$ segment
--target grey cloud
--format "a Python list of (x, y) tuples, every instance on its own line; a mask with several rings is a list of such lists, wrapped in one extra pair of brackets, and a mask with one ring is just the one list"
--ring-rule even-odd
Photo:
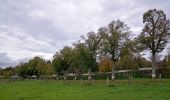
[(15, 64), (15, 62), (10, 59), (7, 54), (8, 53), (0, 53), (0, 67), (9, 66)]
[[(86, 0), (82, 1), (78, 0), (1, 0), (0, 7), (0, 42), (1, 48), (0, 52), (5, 52), (9, 59), (16, 62), (20, 59), (29, 58), (38, 55), (40, 55), (45, 58), (50, 58), (56, 51), (56, 50), (60, 49), (65, 45), (71, 45), (71, 43), (78, 40), (80, 35), (85, 34), (89, 31), (95, 31), (99, 28), (106, 25), (113, 20), (119, 19), (125, 22), (130, 26), (132, 31), (137, 34), (141, 31), (142, 25), (142, 17), (143, 13), (149, 9), (157, 8), (162, 9), (167, 13), (168, 18), (170, 18), (170, 7), (169, 9), (170, 1), (168, 0), (163, 0), (165, 1), (159, 0), (129, 0), (131, 1), (123, 0)], [(11, 65), (14, 63), (7, 62)], [(5, 64), (0, 65), (6, 65)]]
[(9, 57), (7, 53), (5, 53), (1, 52), (0, 55), (0, 67), (3, 68), (7, 67), (12, 66), (12, 67), (22, 62), (29, 62), (27, 61), (31, 58), (24, 58), (17, 60), (13, 60)]

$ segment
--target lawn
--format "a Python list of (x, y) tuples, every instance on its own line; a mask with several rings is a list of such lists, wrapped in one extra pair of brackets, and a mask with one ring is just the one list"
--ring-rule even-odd
[(161, 80), (137, 79), (139, 80), (133, 80), (132, 84), (128, 84), (128, 81), (124, 80), (119, 80), (111, 82), (110, 81), (110, 86), (107, 86), (105, 80), (95, 81), (84, 81), (81, 85), (80, 81), (52, 81), (32, 80), (28, 80), (11, 82), (11, 83), (7, 81), (0, 81), (0, 100), (170, 100), (170, 80), (167, 79)]

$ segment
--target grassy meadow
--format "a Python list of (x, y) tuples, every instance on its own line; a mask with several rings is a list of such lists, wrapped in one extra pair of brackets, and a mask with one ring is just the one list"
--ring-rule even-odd
[(106, 85), (106, 81), (105, 80), (101, 80), (95, 81), (94, 80), (90, 81), (83, 81), (82, 84), (79, 80), (75, 81), (61, 81), (51, 80), (47, 82), (46, 80), (28, 80), (20, 81), (10, 82), (6, 80), (4, 81), (0, 80), (0, 100), (170, 100), (170, 80), (168, 79), (159, 80), (143, 79), (137, 79), (139, 80), (134, 80), (130, 85), (127, 80), (121, 80), (111, 81), (109, 82), (109, 86)]

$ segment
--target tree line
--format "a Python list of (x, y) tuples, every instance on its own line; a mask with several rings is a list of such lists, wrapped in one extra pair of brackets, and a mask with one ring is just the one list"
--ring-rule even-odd
[[(92, 78), (92, 72), (111, 72), (112, 73), (111, 77), (113, 81), (115, 78), (115, 70), (128, 70), (136, 70), (140, 68), (147, 67), (152, 67), (152, 72), (151, 74), (152, 78), (156, 78), (157, 73), (156, 72), (157, 67), (170, 67), (170, 54), (169, 54), (163, 58), (165, 59), (157, 61), (157, 55), (164, 50), (169, 41), (170, 35), (170, 20), (167, 18), (165, 13), (162, 10), (152, 9), (143, 14), (143, 22), (144, 26), (142, 32), (137, 36), (135, 38), (127, 24), (119, 20), (114, 20), (104, 27), (99, 28), (97, 32), (88, 32), (85, 36), (81, 36), (81, 40), (78, 41), (72, 44), (72, 46), (65, 46), (54, 54), (52, 61), (47, 61), (39, 57), (35, 57), (26, 63), (21, 63), (14, 68), (10, 67), (0, 70), (0, 75), (5, 77), (13, 75), (18, 75), (24, 78), (34, 75), (38, 78), (43, 75), (46, 76), (50, 76), (55, 74), (57, 77), (63, 75), (65, 80), (70, 72), (75, 75), (75, 79), (84, 73), (88, 73), (88, 79), (91, 80)], [(145, 51), (150, 51), (151, 55), (151, 61), (147, 60), (140, 53)]]

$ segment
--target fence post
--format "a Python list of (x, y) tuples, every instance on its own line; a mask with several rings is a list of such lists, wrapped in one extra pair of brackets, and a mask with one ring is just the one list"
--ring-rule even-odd
[(82, 78), (81, 77), (81, 86), (83, 82)]
[(107, 86), (109, 86), (109, 77), (107, 77)]

